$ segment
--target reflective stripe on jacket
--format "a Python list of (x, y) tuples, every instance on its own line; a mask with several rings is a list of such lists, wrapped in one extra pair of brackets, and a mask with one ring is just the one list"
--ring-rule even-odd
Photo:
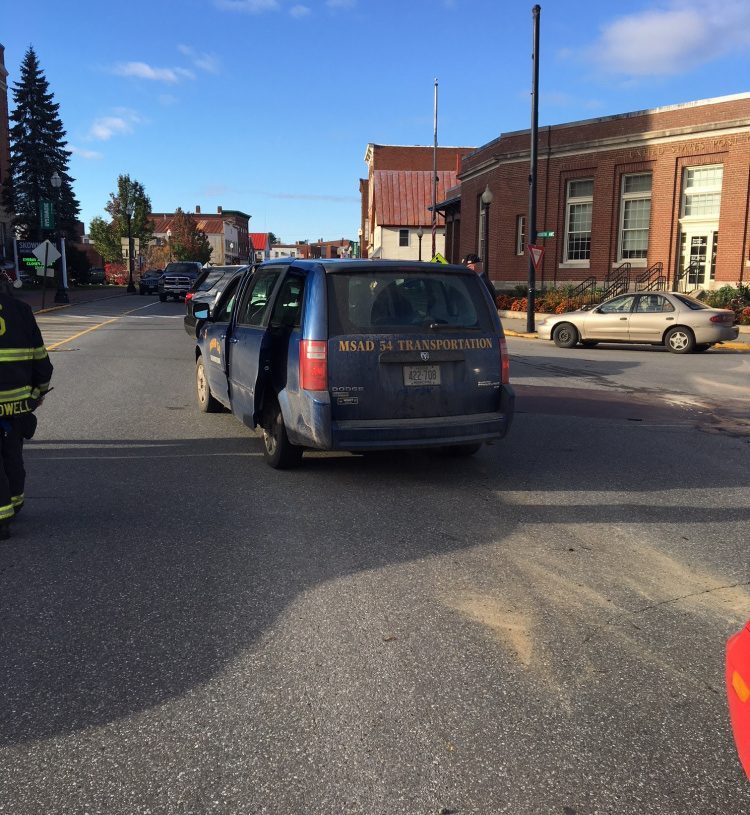
[(10, 295), (0, 294), (0, 419), (33, 411), (39, 400), (49, 388), (53, 367), (31, 308), (26, 303), (16, 300)]

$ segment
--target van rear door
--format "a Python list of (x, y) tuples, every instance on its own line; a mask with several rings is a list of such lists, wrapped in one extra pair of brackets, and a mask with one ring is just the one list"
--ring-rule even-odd
[(333, 421), (393, 419), (414, 419), (492, 413), (499, 409), (501, 377), (500, 326), (480, 277), (470, 270), (404, 267), (370, 265), (367, 269), (331, 270), (327, 273), (329, 328), (328, 353), (328, 382), (331, 395), (331, 413)]

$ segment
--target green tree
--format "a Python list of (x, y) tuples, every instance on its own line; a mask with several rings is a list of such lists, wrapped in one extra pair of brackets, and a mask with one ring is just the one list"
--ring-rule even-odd
[(281, 242), (273, 232), (269, 232), (269, 242), (271, 245), (278, 244)]
[(89, 233), (98, 252), (109, 262), (122, 261), (122, 238), (128, 237), (128, 219), (127, 212), (128, 204), (132, 202), (133, 211), (130, 225), (131, 237), (140, 239), (140, 246), (142, 254), (153, 238), (153, 224), (149, 217), (151, 203), (143, 185), (126, 174), (118, 177), (116, 192), (110, 194), (109, 200), (104, 209), (110, 218), (94, 217), (90, 224)]
[[(55, 203), (56, 228), (70, 240), (76, 240), (75, 222), (78, 218), (80, 206), (72, 190), (73, 178), (67, 173), (71, 154), (66, 148), (65, 132), (59, 114), (59, 109), (33, 49), (29, 47), (20, 68), (20, 81), (13, 85), (14, 109), (10, 117), (10, 159), (9, 172), (3, 183), (2, 197), (4, 209), (15, 213), (14, 224), (23, 238), (30, 240), (39, 240), (43, 237), (40, 225), (39, 207), (42, 200), (51, 200)], [(51, 186), (51, 179), (56, 171), (63, 182), (58, 191)]]
[(205, 233), (198, 229), (196, 220), (188, 213), (183, 212), (181, 208), (177, 208), (172, 225), (172, 234), (170, 243), (171, 253), (175, 260), (191, 260), (205, 263), (209, 261), (212, 249)]

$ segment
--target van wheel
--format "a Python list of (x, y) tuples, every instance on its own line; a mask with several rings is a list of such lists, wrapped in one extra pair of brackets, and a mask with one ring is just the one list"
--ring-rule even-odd
[(553, 332), (553, 339), (557, 347), (566, 348), (572, 348), (578, 343), (579, 337), (577, 329), (572, 324), (565, 322), (556, 326)]
[(219, 412), (221, 408), (221, 404), (212, 396), (205, 372), (204, 364), (202, 356), (199, 356), (196, 362), (196, 387), (199, 409), (204, 413), (212, 413)]
[(289, 469), (297, 467), (301, 464), (303, 452), (302, 448), (289, 442), (280, 407), (275, 400), (269, 407), (266, 420), (263, 427), (264, 457), (267, 463), (274, 469)]

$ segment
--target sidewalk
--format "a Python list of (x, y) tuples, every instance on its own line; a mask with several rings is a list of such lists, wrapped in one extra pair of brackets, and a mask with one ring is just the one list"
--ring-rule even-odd
[(42, 310), (42, 289), (22, 289), (14, 290), (13, 297), (29, 304), (35, 313), (44, 313), (80, 304), (126, 296), (126, 288), (122, 286), (105, 286), (107, 287), (77, 288), (68, 289), (69, 304), (55, 303), (56, 287), (46, 288), (44, 308)]

